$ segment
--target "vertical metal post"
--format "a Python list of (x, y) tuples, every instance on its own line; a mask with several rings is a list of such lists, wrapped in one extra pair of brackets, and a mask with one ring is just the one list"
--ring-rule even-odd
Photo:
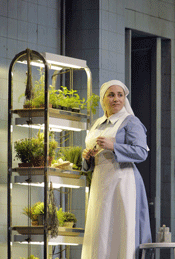
[(11, 202), (11, 184), (12, 166), (12, 152), (11, 133), (12, 115), (11, 111), (12, 105), (12, 72), (13, 64), (12, 62), (9, 71), (9, 76), (8, 81), (9, 79), (8, 96), (8, 169), (7, 188), (7, 228), (7, 240), (8, 238), (7, 251), (8, 259), (11, 259), (11, 225), (12, 221), (11, 217), (12, 215), (11, 207), (12, 209)]
[[(87, 67), (86, 66), (85, 70), (87, 77), (87, 100), (92, 94), (92, 77), (90, 69)], [(92, 120), (93, 119), (91, 110), (90, 109), (90, 103), (87, 108), (88, 124), (88, 128)]]
[[(130, 92), (131, 93), (131, 56), (132, 40), (132, 30), (128, 29), (126, 29), (125, 34), (125, 83), (128, 88)], [(131, 101), (131, 94), (128, 96), (130, 103)]]
[(48, 210), (47, 212), (48, 198), (48, 159), (49, 141), (49, 126), (48, 128), (49, 123), (49, 119), (48, 102), (48, 67), (49, 66), (45, 65), (45, 102), (44, 119), (44, 123), (45, 127), (44, 134), (44, 259), (47, 259), (48, 257), (48, 245), (47, 220)]
[[(156, 228), (156, 232), (157, 232), (160, 226), (161, 220), (161, 38), (157, 38), (156, 41), (156, 202), (155, 206)], [(159, 257), (160, 250), (156, 253), (156, 258), (160, 258)]]
[[(70, 68), (70, 84), (69, 87), (71, 91), (73, 88), (73, 70), (74, 69)], [(69, 146), (73, 146), (73, 131), (70, 131), (69, 134)]]

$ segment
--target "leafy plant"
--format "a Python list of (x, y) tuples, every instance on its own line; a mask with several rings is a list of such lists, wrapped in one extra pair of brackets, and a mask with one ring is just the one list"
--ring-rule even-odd
[(59, 226), (63, 226), (64, 224), (64, 213), (61, 207), (58, 211), (57, 209), (57, 217), (59, 222)]
[(93, 93), (92, 94), (85, 102), (85, 98), (81, 99), (77, 92), (77, 90), (72, 90), (74, 89), (68, 90), (67, 87), (62, 86), (60, 87), (64, 90), (59, 90), (59, 94), (61, 94), (64, 98), (63, 97), (64, 102), (63, 106), (74, 108), (74, 107), (77, 108), (86, 109), (84, 108), (90, 107), (91, 110), (94, 115), (96, 112), (96, 107), (98, 106), (99, 102), (99, 96)]
[(74, 214), (70, 212), (64, 212), (64, 217), (63, 215), (64, 219), (64, 222), (72, 222), (76, 223), (77, 221), (77, 220)]
[(58, 222), (59, 220), (59, 226), (64, 226), (64, 223), (67, 222), (72, 222), (76, 223), (77, 221), (77, 220), (74, 214), (70, 212), (64, 212), (61, 207), (57, 212)]
[(15, 141), (14, 146), (16, 153), (16, 157), (20, 159), (22, 161), (20, 162), (27, 163), (31, 163), (31, 159), (32, 159), (31, 155), (34, 150), (33, 148), (32, 141), (33, 140), (29, 139), (25, 138), (26, 139), (22, 139)]
[(23, 214), (27, 216), (33, 221), (37, 221), (38, 219), (38, 215), (43, 213), (39, 213), (42, 212), (43, 208), (42, 209), (42, 205), (43, 207), (42, 202), (36, 202), (33, 206), (29, 207), (25, 207), (23, 210)]
[[(61, 86), (59, 90), (56, 90), (54, 86), (50, 85), (49, 88), (49, 103), (53, 105), (51, 106), (55, 108), (65, 107), (85, 109), (89, 107), (94, 115), (96, 112), (96, 107), (98, 106), (99, 100), (99, 96), (93, 93), (92, 94), (88, 99), (86, 102), (85, 98), (81, 99), (77, 92), (77, 90), (70, 89), (70, 90), (65, 86)], [(26, 99), (24, 105), (25, 105), (32, 108), (38, 108), (44, 106), (45, 100), (44, 95), (45, 97), (44, 88), (45, 83), (44, 80), (45, 76), (42, 68), (40, 69), (39, 70), (40, 76), (39, 80), (36, 80), (32, 89), (32, 96), (30, 99)], [(19, 98), (20, 100), (20, 98), (25, 95), (23, 93)], [(27, 83), (27, 78), (26, 81)]]
[(57, 208), (55, 204), (54, 192), (53, 190), (52, 181), (50, 184), (49, 196), (48, 215), (48, 221), (47, 223), (48, 229), (50, 232), (51, 237), (53, 238), (57, 236), (58, 236), (58, 230), (59, 222), (57, 216)]
[(72, 163), (73, 163), (73, 169), (76, 169), (81, 170), (82, 164), (82, 147), (78, 146), (73, 146), (75, 147), (64, 147), (60, 148), (56, 155), (59, 160), (60, 158), (64, 161), (68, 161)]
[[(15, 141), (14, 146), (16, 153), (16, 157), (21, 160), (21, 162), (27, 163), (31, 163), (33, 166), (34, 161), (38, 160), (36, 159), (41, 159), (41, 157), (44, 157), (44, 133), (41, 133), (40, 130), (39, 130), (36, 137), (33, 137), (29, 139), (26, 138)], [(54, 157), (56, 148), (58, 143), (56, 142), (54, 138), (53, 133), (50, 133), (49, 144), (49, 155), (52, 159)]]
[(39, 215), (44, 214), (44, 202), (37, 202), (37, 204), (34, 209), (33, 212), (34, 215)]
[(90, 107), (91, 110), (94, 115), (96, 112), (96, 107), (98, 107), (99, 102), (100, 98), (99, 96), (93, 93), (92, 94), (87, 100), (87, 101), (82, 104), (81, 108), (84, 109)]

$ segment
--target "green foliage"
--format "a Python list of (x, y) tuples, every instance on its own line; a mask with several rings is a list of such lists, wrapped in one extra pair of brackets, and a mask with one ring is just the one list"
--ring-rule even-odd
[[(33, 256), (35, 255), (29, 255), (31, 256), (27, 257), (27, 259), (38, 259), (40, 258)], [(20, 257), (20, 259), (26, 259), (24, 257)]]
[(73, 146), (75, 147), (64, 147), (60, 148), (56, 155), (59, 160), (60, 158), (64, 161), (68, 161), (72, 163), (73, 163), (73, 169), (76, 169), (81, 170), (82, 164), (82, 147), (78, 146)]
[(74, 214), (69, 212), (64, 212), (64, 217), (63, 215), (64, 219), (64, 222), (72, 222), (76, 223), (77, 221), (77, 220)]
[[(16, 153), (16, 157), (22, 161), (20, 162), (29, 163), (33, 163), (33, 161), (44, 156), (44, 133), (41, 133), (40, 130), (39, 130), (36, 137), (33, 137), (29, 139), (26, 138), (15, 141), (14, 146)], [(55, 141), (52, 133), (50, 133), (49, 144), (49, 155), (50, 157), (54, 157), (56, 148), (57, 148), (58, 143)]]
[(49, 194), (48, 209), (48, 226), (47, 228), (50, 233), (52, 239), (53, 238), (55, 237), (58, 236), (58, 230), (59, 222), (57, 216), (57, 208), (55, 202), (54, 193), (52, 183), (51, 181), (50, 186)]
[(38, 217), (39, 214), (43, 214), (41, 213), (43, 210), (42, 205), (44, 208), (44, 204), (41, 202), (36, 202), (33, 206), (29, 207), (27, 207), (23, 208), (23, 214), (27, 216), (33, 221), (37, 221)]
[(72, 222), (76, 223), (77, 221), (77, 220), (74, 214), (69, 212), (64, 212), (61, 207), (57, 212), (58, 222), (59, 220), (59, 226), (64, 226), (64, 223), (67, 222)]
[[(99, 100), (99, 96), (93, 93), (92, 94), (88, 99), (86, 102), (85, 98), (81, 99), (77, 92), (77, 90), (70, 89), (70, 90), (65, 86), (61, 86), (59, 90), (56, 90), (54, 86), (50, 85), (49, 88), (49, 103), (52, 104), (52, 107), (57, 108), (59, 108), (59, 106), (66, 107), (75, 108), (79, 108), (83, 109), (90, 108), (93, 114), (97, 113), (96, 112), (96, 107), (98, 106)], [(32, 89), (32, 98), (29, 100), (25, 100), (25, 104), (29, 107), (38, 108), (44, 106), (45, 102), (45, 95), (44, 90), (45, 82), (44, 80), (45, 76), (42, 68), (40, 69), (39, 70), (40, 76), (39, 80), (36, 80)], [(19, 98), (20, 100), (20, 98), (25, 95), (23, 93)]]
[(57, 209), (57, 217), (59, 222), (59, 226), (63, 226), (64, 224), (64, 213), (61, 207), (58, 211)]
[(97, 108), (99, 103), (100, 97), (99, 96), (93, 93), (92, 94), (88, 99), (87, 102), (87, 107), (89, 105), (93, 114), (97, 113), (96, 112), (96, 106)]
[(44, 202), (37, 202), (37, 203), (33, 211), (33, 214), (36, 215), (44, 214)]
[(14, 146), (16, 153), (16, 157), (20, 159), (21, 161), (22, 162), (27, 163), (31, 163), (32, 157), (31, 155), (34, 151), (32, 141), (32, 139), (30, 139), (24, 138), (26, 139), (22, 139), (15, 141)]

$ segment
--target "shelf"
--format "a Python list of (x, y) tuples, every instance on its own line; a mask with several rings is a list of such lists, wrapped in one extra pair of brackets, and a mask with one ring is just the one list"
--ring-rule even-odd
[(50, 239), (49, 238), (48, 244), (51, 245), (59, 245), (57, 244), (64, 245), (78, 245), (83, 244), (83, 237), (79, 236), (74, 237), (68, 236), (58, 236), (58, 237)]
[[(91, 96), (92, 90), (92, 83), (91, 72), (87, 65), (85, 60), (81, 60), (59, 55), (48, 53), (41, 54), (32, 50), (27, 49), (15, 55), (9, 67), (9, 80), (8, 91), (9, 95), (8, 102), (8, 171), (8, 175), (7, 179), (8, 183), (7, 204), (8, 202), (8, 221), (7, 225), (8, 232), (7, 249), (8, 259), (12, 257), (13, 242), (30, 245), (43, 245), (43, 250), (42, 255), (44, 259), (48, 259), (48, 249), (47, 245), (76, 245), (83, 244), (83, 236), (84, 230), (76, 228), (71, 229), (59, 228), (59, 235), (55, 238), (51, 238), (45, 230), (45, 226), (32, 227), (26, 226), (16, 226), (12, 227), (12, 206), (12, 202), (15, 197), (12, 200), (12, 184), (25, 185), (31, 191), (33, 191), (33, 186), (41, 187), (44, 194), (44, 206), (48, 207), (48, 190), (52, 182), (53, 189), (64, 187), (65, 188), (78, 188), (83, 187), (85, 192), (85, 197), (88, 197), (89, 188), (86, 188), (86, 177), (82, 175), (79, 171), (58, 169), (45, 166), (42, 168), (37, 167), (27, 168), (12, 168), (14, 156), (13, 140), (16, 139), (16, 133), (20, 134), (18, 126), (25, 127), (30, 127), (29, 131), (24, 131), (22, 137), (31, 138), (30, 129), (44, 129), (44, 140), (45, 147), (44, 151), (48, 151), (49, 148), (48, 131), (60, 132), (63, 130), (68, 131), (87, 131), (89, 127), (92, 116), (89, 105), (84, 114), (65, 110), (50, 108), (34, 108), (14, 109), (22, 107), (22, 104), (16, 105), (13, 93), (15, 91), (13, 86), (14, 66), (17, 62), (26, 64), (28, 69), (27, 74), (30, 75), (30, 65), (35, 66), (44, 67), (44, 87), (45, 105), (49, 99), (48, 85), (49, 79), (49, 69), (55, 70), (51, 79), (54, 87), (59, 73), (57, 70), (64, 70), (60, 73), (69, 73), (70, 80), (70, 89), (73, 89), (73, 85), (74, 71), (80, 70), (85, 71), (87, 78), (87, 100)], [(60, 193), (60, 201), (63, 201), (63, 206), (69, 211), (71, 211), (71, 202), (72, 196), (70, 190), (58, 190)], [(71, 146), (73, 145), (74, 136), (71, 132), (69, 141), (65, 144)], [(66, 199), (65, 195), (68, 195), (68, 208), (66, 208)], [(28, 203), (30, 193), (28, 191)], [(26, 66), (24, 66), (25, 71), (26, 73)], [(78, 136), (76, 132), (75, 137)], [(15, 105), (13, 109), (13, 103)], [(66, 138), (63, 133), (63, 137)], [(19, 186), (19, 191), (21, 191)]]
[[(59, 109), (49, 108), (49, 115), (50, 117), (66, 119), (72, 120), (76, 120), (79, 121), (83, 119), (87, 119), (88, 116), (85, 114), (68, 111)], [(44, 116), (44, 108), (26, 108), (24, 109), (18, 109), (12, 110), (13, 113), (18, 115), (20, 117), (40, 117)]]
[[(86, 187), (86, 180), (85, 176), (81, 176), (81, 179), (70, 178), (55, 176), (48, 176), (48, 183), (51, 182), (52, 182), (53, 188), (58, 188), (62, 187), (69, 188), (75, 188)], [(42, 187), (44, 187), (44, 175), (24, 175), (22, 176), (15, 176), (14, 179), (14, 183), (18, 184), (27, 185)]]
[[(44, 233), (44, 226), (15, 226), (11, 228), (13, 229), (11, 230), (17, 231), (19, 234), (24, 235), (43, 235)], [(59, 227), (58, 230), (59, 231), (58, 234), (60, 236), (78, 236), (81, 234), (79, 233), (84, 233), (84, 229), (80, 228), (71, 228)]]
[[(86, 114), (78, 113), (67, 111), (57, 109), (49, 108), (49, 128), (53, 130), (53, 131), (57, 131), (58, 129), (63, 130), (71, 130), (76, 131), (87, 130), (87, 118), (88, 116)], [(20, 109), (12, 110), (13, 113), (18, 115), (21, 118), (15, 118), (15, 125), (24, 127), (35, 126), (35, 128), (39, 128), (44, 127), (44, 108), (39, 108), (35, 109)]]
[[(52, 246), (61, 245), (78, 245), (83, 244), (83, 237), (81, 236), (58, 236), (55, 238), (49, 238), (48, 241), (48, 245), (54, 245)], [(14, 242), (17, 242), (23, 244), (30, 244), (43, 245), (44, 243), (43, 239), (43, 235), (29, 235), (31, 236), (25, 235), (14, 235)]]
[[(70, 178), (74, 178), (79, 179), (81, 176), (81, 171), (71, 170), (66, 170), (52, 167), (48, 167), (48, 174), (52, 176), (56, 176)], [(25, 176), (32, 175), (44, 175), (44, 167), (15, 167), (17, 168), (12, 168), (12, 172), (17, 172), (20, 176), (25, 175)]]

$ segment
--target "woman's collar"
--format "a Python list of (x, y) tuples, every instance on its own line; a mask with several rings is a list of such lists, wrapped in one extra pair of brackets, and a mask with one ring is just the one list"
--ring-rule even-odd
[(122, 117), (130, 114), (126, 111), (125, 107), (123, 107), (120, 111), (116, 113), (111, 115), (112, 116), (107, 117), (105, 113), (100, 119), (99, 120), (98, 126), (99, 125), (103, 123), (107, 120), (108, 120), (113, 124), (121, 118), (124, 118)]

